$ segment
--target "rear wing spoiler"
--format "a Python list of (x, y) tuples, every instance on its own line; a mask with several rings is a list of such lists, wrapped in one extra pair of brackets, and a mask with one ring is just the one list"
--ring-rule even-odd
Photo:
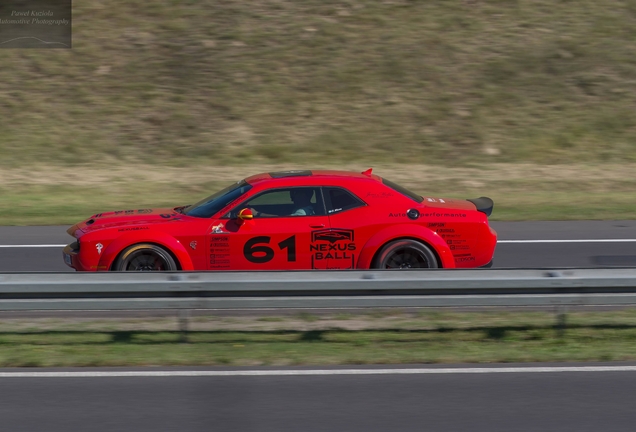
[(493, 200), (487, 197), (479, 197), (481, 198), (470, 199), (466, 199), (475, 205), (477, 210), (483, 213), (487, 216), (490, 216), (493, 210), (494, 204)]

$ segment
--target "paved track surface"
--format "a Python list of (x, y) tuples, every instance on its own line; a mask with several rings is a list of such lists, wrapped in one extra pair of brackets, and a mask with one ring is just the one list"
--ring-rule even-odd
[(155, 432), (166, 431), (326, 431), (374, 432), (399, 431), (469, 431), (473, 432), (572, 431), (633, 431), (636, 423), (633, 396), (636, 385), (636, 372), (602, 372), (482, 373), (393, 375), (256, 376), (190, 377), (133, 377), (1, 378), (0, 407), (3, 429), (11, 432), (26, 431), (66, 432), (74, 430)]
[[(365, 431), (469, 431), (473, 432), (522, 431), (632, 431), (636, 423), (633, 396), (636, 385), (636, 371), (592, 372), (389, 375), (255, 376), (190, 377), (24, 377), (0, 377), (0, 416), (4, 430), (61, 432), (70, 430), (111, 431), (198, 431), (221, 430), (252, 431)], [(495, 259), (495, 268), (636, 266), (636, 242), (506, 243), (511, 240), (614, 240), (636, 239), (636, 221), (587, 222), (493, 222), (501, 241)], [(60, 247), (0, 247), (0, 271), (70, 271), (62, 262)], [(71, 240), (63, 227), (0, 227), (0, 245), (63, 245)]]
[[(527, 241), (550, 240), (636, 240), (636, 221), (577, 221), (573, 222), (493, 222), (492, 226), (498, 231), (500, 242), (495, 255), (494, 268), (592, 267), (615, 266), (636, 267), (636, 241), (626, 242), (609, 242), (505, 243), (512, 240), (523, 240)], [(48, 227), (0, 227), (0, 271), (72, 271), (62, 262), (61, 247), (2, 247), (6, 245), (63, 245), (73, 240), (66, 232), (67, 226), (50, 226)]]

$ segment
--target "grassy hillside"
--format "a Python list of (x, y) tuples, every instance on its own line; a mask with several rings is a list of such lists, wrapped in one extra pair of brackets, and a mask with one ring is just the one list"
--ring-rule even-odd
[(145, 163), (179, 166), (309, 162), (420, 163), (463, 166), (483, 162), (584, 163), (636, 161), (636, 1), (498, 0), (431, 1), (229, 0), (74, 1), (73, 50), (0, 49), (0, 166), (26, 166), (34, 162), (61, 165), (97, 162), (105, 168), (118, 163)]

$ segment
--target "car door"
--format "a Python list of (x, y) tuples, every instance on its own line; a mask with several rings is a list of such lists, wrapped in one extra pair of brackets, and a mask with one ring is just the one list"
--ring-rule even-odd
[(372, 222), (373, 218), (370, 218), (367, 204), (346, 188), (338, 187), (323, 187), (323, 194), (330, 225), (330, 229), (314, 235), (313, 247), (321, 250), (328, 261), (328, 269), (355, 269), (360, 251), (375, 231)]
[[(329, 219), (326, 215), (321, 189), (317, 187), (302, 187), (306, 192), (312, 194), (309, 206), (311, 210), (301, 212), (307, 214), (293, 215), (297, 211), (295, 203), (291, 199), (291, 190), (300, 188), (284, 187), (265, 191), (254, 196), (234, 207), (219, 224), (212, 227), (210, 237), (210, 269), (228, 268), (234, 270), (305, 270), (327, 266), (327, 262), (316, 262), (310, 250), (312, 231), (328, 228)], [(237, 217), (242, 209), (252, 209), (255, 216), (251, 219), (242, 220)]]

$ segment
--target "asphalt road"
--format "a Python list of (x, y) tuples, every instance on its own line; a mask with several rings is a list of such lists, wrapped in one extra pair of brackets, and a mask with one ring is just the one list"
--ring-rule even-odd
[[(576, 267), (583, 268), (613, 266), (636, 267), (636, 221), (576, 221), (574, 222), (492, 222), (492, 226), (497, 230), (500, 242), (495, 253), (494, 268), (521, 268)], [(73, 271), (62, 262), (61, 246), (69, 243), (72, 239), (66, 232), (67, 226), (48, 226), (44, 227), (0, 227), (0, 271)]]
[[(572, 431), (632, 431), (636, 422), (633, 398), (636, 381), (636, 371), (556, 372), (455, 373), (445, 365), (441, 373), (394, 374), (391, 370), (379, 375), (262, 376), (124, 377), (0, 377), (0, 415), (3, 431), (28, 431), (65, 432), (74, 430), (99, 431), (270, 431), (326, 431), (372, 432), (401, 431), (469, 431), (473, 432)], [(491, 371), (502, 366), (487, 366)]]
[[(7, 375), (17, 370), (0, 369), (0, 416), (4, 430), (57, 432), (73, 430), (106, 431), (194, 431), (225, 430), (248, 431), (343, 431), (358, 432), (389, 431), (456, 431), (487, 432), (507, 431), (632, 431), (636, 423), (633, 396), (636, 385), (636, 369), (628, 371), (560, 372), (466, 373), (287, 376), (295, 369), (286, 367), (281, 376), (104, 376), (96, 377), (62, 376), (40, 377)], [(636, 221), (586, 222), (540, 222), (492, 223), (501, 238), (495, 257), (495, 268), (636, 266)], [(70, 271), (62, 262), (60, 246), (71, 240), (63, 227), (0, 227), (0, 271)], [(25, 369), (27, 374), (43, 369)], [(497, 369), (512, 365), (488, 366)]]

